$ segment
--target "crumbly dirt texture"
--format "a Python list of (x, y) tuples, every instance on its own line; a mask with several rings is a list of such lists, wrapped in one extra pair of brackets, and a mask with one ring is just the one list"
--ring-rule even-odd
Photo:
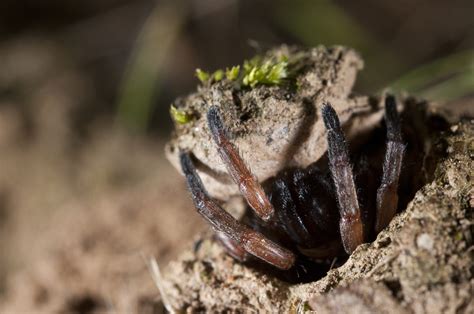
[(211, 86), (201, 86), (197, 92), (174, 102), (177, 108), (193, 115), (192, 121), (183, 125), (176, 124), (176, 130), (166, 149), (168, 159), (179, 170), (178, 153), (179, 149), (192, 151), (198, 162), (197, 166), (204, 184), (211, 195), (220, 199), (227, 200), (230, 196), (238, 194), (238, 189), (231, 181), (220, 159), (208, 129), (206, 118), (206, 112), (211, 105), (217, 105), (221, 110), (224, 122), (230, 133), (233, 141), (257, 178), (262, 181), (274, 175), (280, 170), (291, 165), (304, 167), (319, 159), (326, 151), (325, 129), (319, 115), (319, 109), (324, 102), (330, 102), (338, 113), (341, 121), (348, 133), (356, 124), (358, 132), (373, 125), (382, 116), (373, 113), (380, 110), (377, 105), (370, 106), (367, 97), (351, 95), (351, 91), (356, 79), (357, 72), (363, 67), (363, 62), (354, 50), (338, 46), (328, 48), (320, 46), (309, 50), (301, 50), (284, 46), (268, 52), (272, 55), (300, 56), (301, 69), (296, 78), (296, 90), (282, 86), (258, 86), (252, 89), (236, 90), (226, 81)]
[(435, 175), (435, 180), (422, 188), (404, 212), (395, 217), (388, 227), (380, 233), (373, 243), (361, 245), (343, 266), (332, 270), (322, 279), (308, 284), (290, 285), (233, 261), (209, 236), (205, 236), (197, 249), (186, 252), (176, 261), (172, 262), (166, 270), (165, 289), (170, 305), (176, 309), (217, 311), (232, 310), (301, 311), (311, 309), (319, 313), (357, 312), (362, 313), (470, 313), (474, 311), (473, 291), (474, 287), (473, 270), (473, 213), (474, 193), (472, 183), (474, 172), (474, 123), (470, 121), (454, 125), (448, 134), (444, 134), (437, 144), (446, 154), (438, 166)]
[[(116, 131), (101, 134), (71, 161), (60, 155), (44, 155), (31, 146), (24, 158), (8, 159), (10, 172), (24, 168), (28, 175), (15, 174), (17, 179), (24, 184), (24, 189), (15, 189), (10, 175), (2, 178), (4, 204), (2, 205), (3, 223), (0, 245), (2, 252), (1, 261), (2, 288), (0, 295), (0, 313), (159, 313), (163, 308), (157, 288), (148, 265), (151, 258), (156, 258), (160, 266), (166, 263), (185, 247), (205, 225), (199, 217), (188, 215), (193, 205), (185, 193), (185, 187), (181, 177), (169, 167), (165, 159), (161, 157), (163, 146), (144, 142)], [(78, 167), (79, 174), (74, 174), (72, 167)], [(64, 162), (59, 164), (55, 156)], [(15, 153), (7, 157), (19, 156)]]
[[(201, 241), (165, 269), (165, 298), (170, 307), (179, 310), (201, 310), (212, 311), (235, 310), (297, 311), (311, 309), (319, 313), (359, 312), (364, 313), (466, 313), (474, 311), (474, 304), (471, 299), (473, 286), (472, 206), (474, 197), (472, 187), (474, 146), (473, 142), (474, 128), (471, 120), (457, 125), (455, 116), (435, 104), (402, 97), (399, 110), (405, 112), (404, 123), (416, 124), (411, 135), (425, 139), (425, 173), (430, 173), (428, 183), (418, 191), (406, 210), (397, 216), (373, 243), (361, 245), (340, 268), (330, 270), (324, 278), (308, 284), (291, 285), (280, 281), (269, 275), (238, 263), (226, 255), (210, 234), (204, 234)], [(193, 121), (183, 125), (176, 125), (176, 131), (167, 147), (167, 157), (178, 170), (178, 149), (190, 150), (196, 158), (198, 171), (211, 195), (222, 200), (235, 200), (238, 190), (225, 173), (225, 168), (218, 156), (206, 123), (206, 112), (211, 104), (221, 108), (224, 122), (241, 154), (260, 182), (289, 165), (304, 167), (322, 157), (326, 151), (325, 129), (319, 116), (321, 103), (328, 101), (335, 107), (350, 142), (353, 146), (370, 131), (379, 126), (382, 115), (380, 97), (355, 96), (351, 91), (362, 62), (354, 51), (341, 47), (318, 47), (304, 52), (283, 46), (269, 53), (303, 54), (305, 65), (296, 79), (298, 88), (295, 94), (281, 86), (262, 86), (249, 90), (236, 90), (224, 82), (203, 86), (195, 93), (176, 102), (177, 107), (194, 115)], [(452, 123), (451, 132), (439, 134), (425, 126), (436, 117)], [(239, 201), (226, 204), (226, 208), (235, 214)], [(434, 174), (426, 168), (434, 166), (439, 162)]]
[[(436, 146), (442, 153), (435, 180), (420, 190), (405, 212), (399, 215), (374, 243), (360, 246), (344, 265), (329, 272), (325, 278), (309, 284), (290, 285), (238, 263), (224, 253), (194, 209), (183, 179), (162, 156), (163, 144), (122, 133), (106, 121), (91, 131), (91, 137), (77, 145), (71, 122), (79, 102), (93, 103), (93, 87), (61, 58), (61, 50), (54, 46), (25, 38), (17, 47), (0, 51), (0, 60), (8, 60), (2, 73), (16, 73), (15, 78), (0, 76), (0, 86), (28, 86), (28, 99), (20, 107), (16, 98), (3, 95), (0, 103), (13, 102), (16, 106), (0, 106), (0, 250), (0, 313), (163, 313), (165, 303), (170, 309), (195, 311), (228, 310), (304, 311), (312, 308), (321, 313), (346, 312), (386, 312), (465, 313), (474, 312), (471, 298), (473, 286), (472, 209), (474, 202), (472, 187), (473, 122), (455, 123), (464, 114), (450, 110), (451, 131), (439, 136)], [(358, 139), (362, 130), (378, 125), (381, 117), (378, 99), (352, 95), (351, 89), (362, 62), (354, 51), (342, 47), (319, 47), (303, 52), (307, 66), (298, 78), (299, 92), (291, 94), (291, 89), (263, 86), (231, 96), (224, 82), (217, 84), (218, 89), (203, 85), (198, 92), (175, 102), (176, 107), (189, 109), (197, 117), (189, 124), (178, 126), (175, 135), (167, 147), (168, 157), (176, 167), (177, 148), (191, 149), (200, 162), (200, 174), (207, 178), (206, 185), (217, 196), (226, 200), (226, 210), (242, 207), (242, 199), (233, 196), (237, 191), (229, 181), (211, 143), (204, 117), (211, 100), (219, 102), (238, 146), (260, 179), (272, 175), (285, 164), (305, 165), (323, 155), (326, 145), (317, 109), (324, 100), (330, 100), (340, 115), (352, 143)], [(147, 264), (151, 256), (156, 257), (164, 279), (158, 281), (164, 293), (162, 298)], [(292, 52), (294, 48), (282, 47), (273, 53)], [(17, 68), (32, 60), (36, 61), (31, 68)]]
[[(164, 143), (128, 134), (104, 120), (90, 130), (90, 138), (79, 139), (72, 123), (76, 109), (81, 102), (94, 103), (93, 86), (74, 68), (64, 61), (62, 49), (34, 38), (22, 38), (15, 44), (0, 47), (0, 59), (5, 61), (0, 76), (0, 91), (12, 86), (12, 93), (0, 96), (0, 247), (0, 313), (155, 313), (164, 310), (147, 264), (149, 258), (154, 257), (160, 265), (165, 264), (184, 248), (205, 225), (197, 215), (189, 215), (192, 203), (185, 193), (185, 185), (180, 175), (170, 167), (163, 155)], [(28, 91), (21, 93), (23, 85)]]

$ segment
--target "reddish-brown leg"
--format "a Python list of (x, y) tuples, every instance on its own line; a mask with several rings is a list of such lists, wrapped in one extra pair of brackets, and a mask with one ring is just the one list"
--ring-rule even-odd
[(267, 222), (274, 214), (274, 209), (263, 189), (240, 156), (235, 146), (229, 141), (226, 130), (222, 122), (222, 119), (217, 106), (211, 106), (207, 114), (208, 123), (213, 139), (216, 144), (220, 156), (233, 180), (238, 186), (242, 195), (253, 209), (258, 217)]
[(249, 260), (250, 256), (245, 250), (238, 242), (221, 232), (216, 232), (215, 235), (217, 239), (222, 245), (230, 256), (241, 262), (244, 262)]
[(336, 191), (337, 198), (341, 219), (339, 224), (342, 241), (345, 251), (349, 254), (365, 241), (360, 209), (355, 186), (351, 164), (350, 163), (348, 150), (344, 135), (342, 131), (338, 117), (335, 111), (330, 104), (324, 104), (322, 108), (322, 115), (327, 131), (329, 165)]
[(398, 195), (397, 191), (399, 178), (405, 150), (405, 146), (402, 140), (400, 123), (397, 111), (395, 98), (389, 94), (385, 100), (385, 119), (387, 130), (387, 143), (385, 156), (383, 166), (383, 172), (381, 184), (378, 189), (376, 203), (377, 205), (375, 231), (378, 233), (387, 226), (396, 213), (398, 204)]
[(180, 152), (180, 161), (182, 169), (186, 177), (188, 188), (191, 193), (195, 205), (198, 211), (213, 227), (218, 234), (220, 233), (232, 240), (231, 245), (237, 244), (247, 252), (261, 259), (274, 266), (284, 270), (291, 268), (295, 261), (295, 255), (290, 251), (265, 237), (264, 235), (248, 227), (233, 217), (223, 209), (209, 196), (197, 174), (196, 170), (189, 153)]

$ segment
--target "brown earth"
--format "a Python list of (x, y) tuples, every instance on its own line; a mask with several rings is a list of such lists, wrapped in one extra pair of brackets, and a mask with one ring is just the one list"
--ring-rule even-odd
[[(139, 313), (161, 308), (158, 290), (154, 283), (148, 265), (150, 258), (155, 258), (160, 265), (165, 264), (188, 244), (203, 227), (200, 217), (188, 214), (193, 210), (192, 204), (185, 193), (185, 187), (181, 177), (169, 167), (162, 155), (163, 146), (128, 137), (117, 134), (102, 134), (82, 152), (74, 162), (74, 167), (80, 167), (80, 174), (74, 175), (54, 162), (42, 162), (40, 166), (33, 162), (38, 158), (34, 150), (31, 155), (15, 162), (24, 162), (30, 174), (22, 184), (25, 190), (17, 190), (9, 184), (3, 195), (6, 201), (3, 212), (7, 217), (2, 230), (2, 273), (6, 278), (5, 294), (0, 299), (0, 313), (33, 312), (37, 313), (76, 312), (82, 313), (109, 310), (120, 312), (133, 311)], [(21, 165), (13, 164), (14, 169), (20, 169)], [(34, 189), (27, 186), (28, 182), (35, 185)]]
[(147, 265), (149, 259), (154, 256), (160, 265), (166, 263), (190, 242), (204, 225), (198, 216), (189, 214), (193, 207), (186, 193), (183, 180), (169, 165), (163, 155), (164, 143), (128, 134), (114, 126), (110, 121), (102, 121), (88, 131), (90, 135), (81, 139), (74, 128), (75, 109), (83, 103), (94, 104), (94, 89), (85, 77), (65, 60), (63, 51), (49, 42), (30, 38), (24, 38), (0, 48), (0, 59), (5, 60), (0, 80), (0, 89), (11, 90), (0, 98), (0, 247), (0, 313), (24, 313), (87, 312), (112, 309), (118, 312), (142, 312), (161, 308), (159, 294)]
[(473, 272), (474, 253), (473, 248), (473, 218), (474, 192), (471, 180), (474, 174), (474, 122), (468, 121), (451, 127), (451, 132), (443, 136), (437, 146), (447, 153), (435, 172), (435, 180), (422, 188), (404, 212), (395, 217), (388, 227), (380, 233), (373, 243), (361, 245), (343, 266), (332, 270), (322, 279), (308, 284), (292, 285), (280, 281), (268, 275), (237, 263), (225, 254), (221, 247), (208, 236), (204, 237), (198, 251), (189, 251), (170, 264), (165, 273), (166, 296), (170, 307), (176, 309), (216, 311), (233, 310), (296, 311), (312, 309), (319, 313), (359, 312), (364, 313), (470, 313), (474, 311), (473, 291), (474, 287)]
[[(290, 285), (275, 278), (271, 275), (237, 263), (226, 255), (210, 235), (205, 235), (200, 246), (186, 252), (165, 271), (164, 290), (170, 307), (179, 310), (248, 310), (285, 311), (312, 308), (318, 312), (347, 312), (357, 308), (361, 312), (380, 312), (389, 311), (425, 313), (446, 312), (468, 312), (472, 310), (472, 209), (473, 143), (473, 126), (471, 121), (452, 126), (451, 133), (439, 133), (432, 123), (439, 120), (457, 121), (464, 113), (456, 115), (455, 110), (401, 96), (399, 103), (406, 137), (415, 137), (422, 142), (419, 153), (423, 160), (423, 169), (419, 176), (424, 176), (427, 184), (419, 190), (404, 212), (395, 218), (373, 243), (360, 246), (343, 266), (332, 270), (322, 279), (308, 284)], [(319, 117), (319, 109), (323, 102), (330, 101), (340, 116), (350, 143), (355, 147), (363, 143), (368, 131), (380, 133), (380, 98), (353, 95), (351, 90), (362, 62), (352, 50), (341, 47), (318, 47), (303, 52), (305, 64), (296, 79), (298, 88), (295, 95), (283, 87), (258, 87), (250, 91), (235, 91), (227, 82), (201, 86), (196, 93), (177, 101), (178, 109), (194, 114), (194, 119), (183, 125), (177, 124), (175, 133), (167, 147), (168, 158), (179, 169), (177, 158), (178, 148), (192, 152), (206, 188), (214, 197), (225, 200), (238, 195), (238, 190), (229, 178), (212, 142), (206, 123), (206, 112), (213, 103), (221, 109), (224, 122), (244, 159), (261, 182), (289, 165), (304, 167), (324, 156), (326, 148), (325, 130)], [(299, 54), (303, 53), (285, 46), (269, 53)], [(241, 213), (241, 206), (227, 203), (227, 208), (234, 213)], [(286, 93), (291, 93), (289, 97), (280, 97)]]
[[(433, 181), (422, 188), (408, 206), (373, 243), (360, 246), (343, 266), (332, 270), (323, 279), (307, 284), (291, 285), (236, 262), (226, 255), (205, 229), (200, 217), (194, 211), (182, 178), (163, 158), (163, 145), (125, 134), (106, 123), (92, 131), (92, 136), (73, 149), (67, 144), (76, 141), (68, 128), (67, 115), (80, 95), (85, 98), (89, 86), (74, 74), (74, 68), (61, 74), (61, 80), (52, 79), (33, 88), (32, 107), (36, 137), (29, 137), (20, 112), (9, 110), (0, 111), (2, 125), (0, 143), (3, 170), (0, 175), (0, 239), (3, 288), (0, 297), (0, 312), (101, 312), (105, 311), (151, 313), (162, 312), (164, 306), (147, 263), (154, 256), (162, 268), (165, 305), (172, 310), (287, 310), (295, 312), (311, 308), (320, 312), (343, 312), (356, 309), (368, 312), (447, 312), (468, 313), (474, 311), (471, 298), (473, 291), (473, 194), (472, 185), (474, 149), (473, 144), (474, 129), (472, 121), (452, 126), (449, 132), (437, 137), (435, 148), (441, 158)], [(377, 101), (371, 98), (352, 95), (351, 88), (362, 62), (353, 52), (339, 47), (340, 58), (329, 55), (328, 67), (317, 75), (308, 72), (301, 85), (309, 95), (303, 96), (314, 103), (331, 96), (348, 132), (373, 127), (380, 119)], [(294, 136), (278, 136), (268, 124), (260, 123), (261, 129), (253, 135), (253, 140), (261, 143), (271, 137), (275, 143), (269, 146), (287, 154), (266, 153), (292, 163), (303, 165), (320, 157), (326, 147), (321, 127), (314, 126), (309, 134), (301, 133), (301, 126), (287, 121), (307, 121), (301, 107), (288, 115), (269, 111), (263, 116), (254, 116), (262, 122), (271, 117)], [(251, 102), (260, 105), (265, 98), (268, 104), (296, 104), (298, 95), (288, 101), (277, 87), (256, 89), (243, 97), (243, 109)], [(186, 130), (188, 144), (195, 145), (194, 150), (210, 141), (203, 120), (199, 119), (195, 128)], [(232, 186), (209, 175), (209, 187), (222, 198), (227, 198), (236, 191)], [(282, 166), (281, 160), (275, 160), (259, 175), (268, 177)], [(236, 133), (236, 142), (245, 146), (246, 135), (249, 128)], [(201, 156), (203, 164), (214, 165), (212, 152)], [(230, 111), (226, 121), (235, 121), (237, 111)], [(324, 55), (319, 48), (314, 50), (314, 56)], [(49, 119), (56, 119), (57, 123), (45, 123)], [(82, 86), (79, 92), (70, 86)], [(271, 110), (284, 110), (284, 105)], [(300, 139), (311, 139), (307, 144)], [(320, 147), (312, 151), (307, 147)], [(350, 72), (338, 72), (344, 68)]]

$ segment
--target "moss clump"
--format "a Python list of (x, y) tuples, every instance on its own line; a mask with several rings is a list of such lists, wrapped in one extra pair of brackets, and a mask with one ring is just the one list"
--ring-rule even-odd
[[(285, 51), (277, 50), (270, 51), (263, 55), (258, 55), (248, 60), (244, 60), (243, 64), (229, 67), (211, 72), (207, 72), (197, 67), (195, 75), (202, 84), (202, 92), (205, 93), (214, 84), (220, 83), (224, 89), (228, 89), (237, 90), (245, 92), (258, 86), (282, 86), (294, 89), (298, 89), (296, 77), (301, 71), (306, 63), (309, 56), (307, 52), (290, 50), (285, 49)], [(180, 124), (185, 124), (192, 120), (192, 114), (187, 114), (171, 106), (170, 111), (173, 120)]]
[(215, 82), (221, 81), (224, 77), (224, 71), (220, 69), (216, 71), (212, 74), (212, 77)]
[(179, 124), (185, 124), (191, 121), (192, 119), (192, 115), (189, 114), (184, 111), (178, 109), (172, 105), (171, 104), (170, 110), (170, 114), (173, 120)]
[(298, 68), (297, 64), (298, 64), (301, 56), (294, 56), (293, 60), (289, 60), (287, 56), (281, 55), (283, 56), (266, 55), (265, 57), (257, 56), (249, 60), (245, 60), (242, 66), (239, 65), (228, 68), (224, 71), (219, 69), (212, 73), (204, 71), (200, 69), (196, 69), (196, 76), (203, 84), (219, 82), (225, 78), (230, 82), (236, 82), (237, 86), (254, 88), (258, 85), (281, 85), (289, 80), (289, 78), (295, 75)]
[(219, 69), (212, 73), (212, 74), (208, 72), (202, 70), (198, 68), (195, 72), (196, 77), (204, 84), (205, 83), (212, 80), (213, 82), (217, 82), (222, 80), (224, 78), (224, 74), (225, 74), (223, 70)]
[(210, 76), (210, 74), (209, 73), (198, 68), (195, 72), (196, 77), (203, 83), (207, 82), (209, 80)]
[(238, 79), (240, 71), (240, 66), (238, 65), (236, 66), (234, 66), (229, 69), (228, 67), (226, 70), (226, 78), (230, 81), (234, 81)]
[(280, 60), (275, 60), (275, 58), (271, 58), (266, 60), (257, 57), (247, 61), (245, 61), (243, 67), (244, 68), (243, 85), (246, 86), (254, 87), (260, 84), (265, 85), (278, 85), (283, 84), (284, 80), (288, 78), (288, 61), (287, 57), (281, 57)]

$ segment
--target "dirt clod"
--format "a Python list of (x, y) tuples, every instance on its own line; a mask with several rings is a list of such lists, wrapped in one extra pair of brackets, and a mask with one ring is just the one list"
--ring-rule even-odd
[[(474, 286), (472, 267), (474, 261), (472, 233), (473, 210), (468, 201), (471, 197), (474, 163), (471, 156), (474, 137), (474, 122), (464, 122), (456, 125), (456, 133), (443, 134), (440, 140), (449, 146), (456, 143), (457, 148), (442, 159), (437, 168), (434, 181), (426, 185), (417, 193), (404, 212), (395, 217), (387, 228), (380, 233), (374, 242), (359, 246), (344, 265), (328, 272), (324, 278), (308, 284), (290, 285), (232, 260), (209, 235), (203, 237), (203, 243), (197, 252), (188, 251), (177, 260), (171, 263), (165, 272), (165, 286), (172, 307), (179, 309), (203, 309), (211, 311), (254, 309), (273, 311), (287, 311), (309, 306), (318, 313), (353, 312), (357, 308), (360, 312), (395, 313), (472, 313), (474, 306), (472, 297)], [(205, 271), (203, 263), (211, 266)]]
[[(175, 168), (179, 169), (178, 153), (180, 149), (192, 151), (198, 162), (198, 169), (204, 184), (212, 196), (225, 200), (239, 192), (226, 173), (224, 165), (220, 161), (207, 127), (206, 112), (211, 105), (217, 105), (221, 110), (224, 122), (233, 140), (257, 178), (262, 181), (274, 175), (280, 170), (289, 165), (305, 167), (321, 157), (326, 149), (323, 124), (317, 109), (325, 102), (330, 102), (338, 113), (342, 123), (349, 130), (355, 122), (361, 130), (377, 122), (381, 115), (371, 115), (377, 108), (372, 107), (364, 96), (355, 96), (351, 94), (357, 73), (364, 64), (354, 50), (338, 46), (329, 48), (320, 46), (309, 50), (304, 50), (283, 46), (269, 52), (269, 54), (283, 54), (291, 58), (298, 55), (302, 64), (294, 86), (258, 86), (252, 89), (236, 89), (227, 82), (221, 82), (208, 86), (202, 86), (197, 92), (176, 101), (176, 106), (181, 110), (192, 113), (195, 118), (190, 122), (183, 125), (176, 123), (176, 130), (166, 149), (167, 156)], [(354, 119), (356, 115), (362, 120)]]
[[(293, 285), (279, 280), (261, 268), (256, 269), (236, 262), (226, 255), (210, 234), (203, 235), (199, 249), (185, 253), (167, 267), (164, 283), (170, 306), (176, 309), (203, 309), (213, 311), (253, 309), (272, 311), (298, 310), (308, 306), (319, 312), (350, 312), (357, 309), (363, 312), (383, 312), (389, 310), (396, 313), (414, 312), (418, 313), (465, 312), (474, 307), (471, 298), (473, 285), (472, 272), (472, 186), (471, 179), (473, 175), (472, 146), (474, 131), (472, 120), (447, 126), (448, 119), (442, 118), (442, 110), (433, 104), (408, 98), (399, 99), (405, 138), (417, 141), (423, 163), (421, 173), (411, 173), (419, 183), (408, 199), (402, 180), (399, 194), (407, 208), (392, 220), (389, 226), (378, 235), (374, 242), (361, 245), (342, 266), (330, 270), (323, 278), (311, 283)], [(251, 90), (237, 91), (223, 83), (202, 87), (195, 93), (178, 101), (179, 108), (194, 113), (195, 119), (188, 124), (176, 126), (176, 132), (167, 147), (167, 156), (178, 170), (177, 154), (179, 150), (189, 150), (196, 157), (198, 170), (206, 187), (212, 196), (224, 200), (238, 194), (238, 189), (229, 179), (213, 145), (206, 123), (206, 112), (211, 104), (219, 107), (233, 140), (245, 160), (261, 182), (286, 167), (291, 166), (305, 167), (323, 156), (326, 150), (325, 130), (319, 118), (319, 110), (322, 103), (328, 101), (335, 107), (351, 144), (357, 147), (370, 132), (380, 132), (380, 97), (354, 96), (351, 91), (362, 62), (352, 50), (340, 47), (329, 48), (320, 47), (306, 51), (306, 64), (297, 79), (299, 88), (290, 98), (278, 96), (285, 87), (263, 86)], [(302, 53), (287, 47), (280, 47), (276, 52)], [(436, 121), (445, 125), (439, 128), (430, 126)], [(404, 167), (410, 167), (411, 160), (407, 160)]]

